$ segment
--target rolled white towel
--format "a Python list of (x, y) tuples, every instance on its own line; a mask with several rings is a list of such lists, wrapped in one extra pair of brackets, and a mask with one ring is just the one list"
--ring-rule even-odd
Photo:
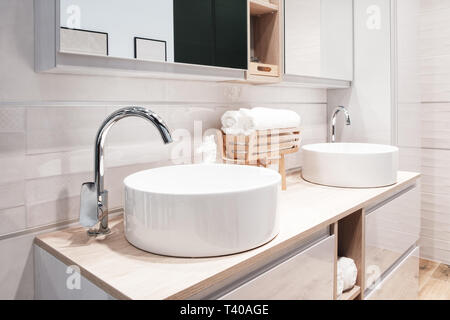
[(240, 112), (239, 125), (237, 125), (245, 131), (254, 131), (255, 129), (255, 124), (253, 115), (251, 109), (248, 109), (242, 108), (238, 111)]
[[(344, 257), (340, 257), (338, 260), (337, 267), (338, 280), (341, 274), (341, 276), (343, 280), (343, 291), (346, 291), (352, 289), (356, 283), (356, 282), (358, 271), (355, 263), (352, 259)], [(339, 283), (338, 286), (339, 288)], [(339, 295), (339, 290), (338, 293)]]
[(253, 108), (250, 113), (253, 123), (252, 129), (257, 130), (264, 130), (280, 128), (288, 128), (299, 127), (301, 120), (299, 115), (295, 112), (290, 110), (280, 109), (263, 108), (257, 107), (259, 108)]
[(221, 120), (223, 128), (229, 128), (237, 126), (240, 118), (241, 114), (239, 111), (231, 110), (233, 111), (228, 111), (223, 114), (221, 118)]

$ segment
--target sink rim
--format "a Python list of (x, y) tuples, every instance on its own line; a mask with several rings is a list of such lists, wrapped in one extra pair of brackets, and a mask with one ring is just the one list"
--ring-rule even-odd
[[(198, 164), (176, 165), (172, 165), (139, 171), (129, 175), (123, 180), (124, 187), (141, 192), (158, 195), (173, 196), (203, 196), (220, 195), (242, 193), (255, 191), (276, 185), (281, 183), (281, 175), (276, 171), (261, 167), (238, 165), (232, 165), (226, 164), (214, 163), (212, 164)], [(150, 174), (154, 172), (167, 170), (168, 168), (181, 167), (187, 168), (190, 167), (203, 167), (205, 166), (222, 168), (223, 167), (235, 167), (256, 172), (261, 172), (270, 178), (269, 182), (262, 183), (249, 187), (241, 187), (231, 190), (211, 190), (207, 191), (203, 190), (195, 191), (196, 190), (184, 191), (162, 191), (157, 189), (157, 184), (144, 187), (146, 188), (137, 187), (132, 184), (132, 179), (137, 179), (137, 176), (147, 173)], [(152, 189), (156, 187), (156, 189)]]
[(338, 144), (326, 143), (310, 145), (303, 149), (303, 159), (304, 163), (302, 173), (303, 180), (313, 183), (331, 187), (350, 188), (375, 188), (389, 186), (394, 184), (398, 181), (399, 153), (399, 149), (394, 146), (378, 144), (356, 143), (342, 143)]
[[(302, 146), (302, 150), (309, 152), (321, 153), (325, 154), (346, 155), (358, 156), (388, 154), (399, 152), (399, 148), (395, 146), (379, 144), (363, 143), (354, 143), (342, 142), (340, 143), (325, 143), (311, 144)], [(358, 152), (353, 149), (343, 149), (348, 146), (355, 147), (362, 147), (362, 150)], [(336, 147), (327, 149), (326, 147), (330, 147), (331, 145)], [(367, 150), (367, 148), (372, 148), (372, 150)], [(339, 147), (344, 147), (340, 149)], [(366, 148), (366, 150), (363, 149)]]

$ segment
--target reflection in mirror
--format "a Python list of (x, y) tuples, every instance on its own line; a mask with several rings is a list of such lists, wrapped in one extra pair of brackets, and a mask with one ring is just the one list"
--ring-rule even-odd
[(325, 78), (351, 81), (353, 77), (353, 0), (285, 0), (285, 70), (286, 74)]
[(63, 52), (123, 58), (135, 58), (143, 60), (174, 62), (173, 19), (173, 1), (161, 0), (60, 0), (60, 51)]

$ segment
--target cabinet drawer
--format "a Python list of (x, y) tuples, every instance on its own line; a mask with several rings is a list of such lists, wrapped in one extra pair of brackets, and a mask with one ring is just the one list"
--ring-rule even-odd
[(414, 300), (418, 299), (419, 283), (419, 248), (417, 247), (375, 287), (376, 288), (366, 296), (366, 300)]
[(318, 299), (320, 300), (333, 299), (333, 282), (334, 268), (335, 236), (330, 236), (289, 259), (283, 262), (266, 272), (247, 282), (241, 286), (220, 298), (224, 300), (273, 300), (286, 299), (297, 300)]
[(253, 75), (263, 76), (278, 77), (279, 75), (279, 69), (277, 65), (268, 64), (256, 63), (252, 62), (250, 63), (249, 64), (249, 73)]
[(366, 243), (365, 253), (366, 279), (366, 287), (370, 287), (376, 279), (375, 275), (381, 276), (387, 270), (418, 241), (420, 233), (420, 191), (419, 187), (411, 186), (367, 211), (365, 227)]

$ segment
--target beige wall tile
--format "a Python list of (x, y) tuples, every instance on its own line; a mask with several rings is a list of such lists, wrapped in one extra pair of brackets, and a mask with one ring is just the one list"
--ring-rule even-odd
[(51, 226), (56, 223), (63, 222), (74, 219), (78, 219), (79, 215), (79, 211), (80, 199), (79, 195), (71, 197), (63, 197), (55, 200), (27, 205), (27, 228), (31, 228), (43, 226)]
[(437, 10), (423, 11), (420, 17), (420, 28), (419, 32), (420, 40), (420, 53), (421, 57), (428, 57), (448, 55), (450, 54), (450, 23), (448, 19), (450, 12), (450, 6)]
[(449, 8), (450, 6), (449, 2), (446, 0), (420, 0), (421, 11), (423, 12), (430, 11), (438, 11), (444, 9)]
[(0, 107), (0, 133), (21, 133), (25, 132), (25, 118), (26, 120), (25, 111), (26, 109), (22, 107), (16, 107), (12, 108), (4, 107)]
[(422, 236), (428, 238), (437, 240), (450, 242), (450, 196), (447, 194), (430, 194), (424, 193), (422, 196)]
[(401, 147), (411, 147), (418, 148), (422, 147), (422, 121), (423, 123), (422, 112), (423, 108), (421, 103), (398, 103), (398, 119), (397, 123), (398, 145)]
[(89, 148), (63, 152), (47, 153), (27, 155), (25, 162), (25, 177), (29, 180), (64, 175), (80, 173), (92, 172), (94, 163), (93, 154), (94, 145), (92, 140), (92, 144)]
[(420, 243), (421, 249), (421, 257), (428, 259), (438, 261), (448, 264), (450, 264), (450, 252), (448, 248), (450, 247), (450, 242), (446, 241), (443, 241), (426, 237), (421, 237)]
[(24, 180), (25, 176), (25, 155), (18, 155), (16, 156), (0, 157), (0, 166), (1, 170), (0, 179), (0, 184), (4, 184), (14, 182), (19, 182)]
[(27, 154), (35, 154), (66, 151), (75, 150), (85, 148), (93, 148), (93, 142), (98, 128), (106, 116), (105, 108), (93, 107), (51, 107), (47, 108), (28, 108), (27, 115)]
[(4, 209), (0, 209), (0, 236), (3, 235), (23, 230), (26, 228), (26, 209), (24, 205), (19, 207)]
[(20, 181), (4, 184), (0, 184), (0, 209), (4, 209), (17, 207), (25, 204), (25, 181)]
[(81, 183), (92, 180), (92, 174), (88, 173), (81, 173), (79, 174), (73, 174), (57, 176), (26, 181), (26, 202), (27, 206), (63, 199), (79, 195), (81, 186)]

